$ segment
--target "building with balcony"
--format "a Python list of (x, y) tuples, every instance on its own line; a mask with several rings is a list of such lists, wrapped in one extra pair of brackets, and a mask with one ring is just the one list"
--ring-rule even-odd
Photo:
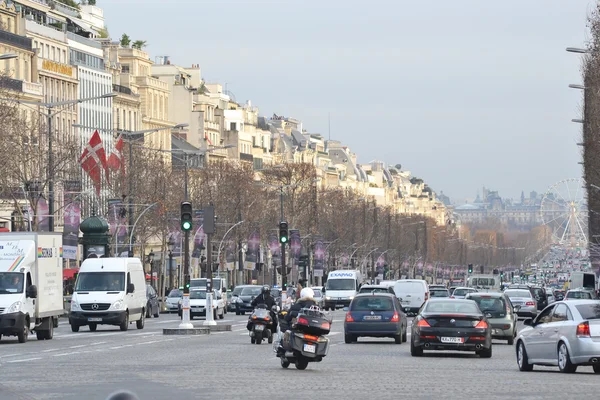
[(244, 162), (252, 163), (255, 169), (261, 169), (273, 163), (273, 158), (271, 154), (271, 132), (263, 121), (260, 120), (258, 107), (252, 106), (251, 100), (241, 106), (236, 103), (231, 102), (228, 109), (224, 110), (224, 123), (225, 129), (223, 135), (223, 144), (235, 146), (230, 151), (231, 159), (237, 159)]

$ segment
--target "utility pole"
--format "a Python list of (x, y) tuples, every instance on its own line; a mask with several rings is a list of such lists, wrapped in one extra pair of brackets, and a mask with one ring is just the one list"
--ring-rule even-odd
[(280, 233), (281, 255), (281, 263), (282, 285), (282, 290), (286, 288), (287, 282), (286, 252), (285, 252), (287, 240), (287, 223), (285, 223), (285, 235), (286, 236), (282, 237), (283, 229), (282, 225), (285, 221), (284, 216), (284, 198), (283, 185), (280, 188)]
[(183, 247), (184, 255), (184, 289), (182, 301), (182, 321), (178, 328), (183, 329), (193, 329), (193, 326), (190, 321), (190, 312), (189, 289), (190, 281), (189, 268), (190, 264), (189, 253), (189, 234), (193, 224), (193, 213), (192, 204), (188, 201), (186, 195), (186, 201), (182, 202), (181, 207), (181, 227), (184, 232), (184, 243)]
[(213, 326), (217, 324), (214, 318), (212, 303), (213, 286), (212, 281), (212, 247), (211, 240), (212, 236), (215, 232), (215, 218), (214, 207), (212, 204), (204, 208), (204, 231), (207, 236), (207, 255), (206, 270), (207, 284), (206, 314), (206, 318), (204, 324), (206, 326)]

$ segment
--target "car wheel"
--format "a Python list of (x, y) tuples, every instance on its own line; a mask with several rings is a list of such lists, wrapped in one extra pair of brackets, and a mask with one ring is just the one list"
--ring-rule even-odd
[(403, 339), (403, 335), (401, 334), (399, 334), (394, 336), (395, 344), (401, 344), (403, 342), (402, 337)]
[(570, 358), (567, 346), (564, 342), (560, 342), (558, 348), (558, 362), (559, 370), (564, 373), (573, 373), (577, 371), (577, 366), (572, 364)]
[(533, 369), (533, 364), (530, 364), (528, 360), (528, 356), (524, 345), (522, 341), (519, 341), (517, 345), (517, 363), (520, 371), (532, 371)]
[(79, 325), (71, 324), (71, 328), (72, 332), (79, 332), (79, 327), (80, 329)]
[[(120, 330), (123, 331), (127, 331), (129, 326), (129, 317), (128, 312), (126, 312), (124, 321), (120, 324)], [(144, 313), (141, 314), (144, 315)]]
[(241, 316), (240, 312), (236, 310), (235, 314), (239, 316), (240, 314)]
[(600, 374), (600, 365), (593, 365), (593, 370), (595, 374)]
[(153, 315), (154, 318), (158, 318), (160, 313), (160, 310), (158, 305), (157, 304), (156, 311)]
[(136, 321), (136, 325), (137, 329), (143, 329), (145, 325), (145, 317), (143, 313), (138, 321)]
[(477, 352), (475, 353), (481, 357), (479, 358), (491, 358), (492, 356), (492, 347), (491, 345), (489, 349), (485, 349)]
[(411, 356), (416, 357), (420, 357), (423, 355), (423, 351), (422, 347), (418, 346), (420, 347), (415, 346), (414, 341), (411, 340), (411, 347), (410, 345)]
[(403, 333), (402, 336), (402, 340), (403, 342), (407, 342), (407, 328), (405, 328)]
[(514, 345), (514, 337), (510, 337), (507, 339), (508, 345)]

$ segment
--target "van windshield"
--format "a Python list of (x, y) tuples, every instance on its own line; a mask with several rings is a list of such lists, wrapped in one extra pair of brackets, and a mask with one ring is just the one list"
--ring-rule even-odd
[(125, 272), (82, 272), (84, 273), (79, 273), (74, 291), (76, 292), (87, 291), (125, 291)]
[(341, 290), (356, 290), (356, 281), (352, 279), (331, 279), (327, 281), (326, 288), (328, 290), (334, 290), (332, 291)]
[(4, 272), (0, 274), (0, 294), (5, 294), (22, 293), (24, 286), (24, 277), (23, 273), (17, 272)]

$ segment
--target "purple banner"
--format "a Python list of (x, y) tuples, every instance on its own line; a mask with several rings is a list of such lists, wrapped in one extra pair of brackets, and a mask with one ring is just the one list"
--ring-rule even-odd
[(77, 258), (78, 241), (79, 233), (79, 227), (81, 220), (81, 211), (80, 202), (77, 196), (78, 196), (81, 190), (81, 181), (65, 181), (64, 186), (64, 217), (63, 240), (63, 258), (67, 259), (76, 260)]
[(181, 230), (180, 224), (181, 222), (179, 218), (172, 216), (168, 221), (168, 227), (169, 231), (168, 242), (173, 242), (174, 246), (172, 253), (173, 253), (173, 257), (182, 257), (182, 250), (183, 242), (182, 244), (183, 236)]
[(316, 237), (314, 243), (314, 250), (313, 261), (314, 259), (313, 268), (313, 275), (316, 277), (322, 277), (324, 269), (325, 263), (325, 244), (322, 237)]
[(236, 243), (236, 242), (232, 240), (228, 242), (226, 247), (225, 250), (225, 261), (226, 267), (228, 271), (233, 271), (235, 268)]
[(281, 265), (281, 249), (278, 236), (274, 233), (273, 233), (269, 235), (268, 242), (268, 246), (270, 250), (272, 258), (272, 266), (276, 267)]
[(260, 234), (258, 228), (254, 228), (251, 232), (248, 240), (247, 247), (245, 265), (245, 270), (254, 270), (256, 266), (256, 263), (260, 262), (259, 258), (260, 246)]
[(40, 232), (49, 232), (50, 230), (49, 209), (48, 204), (45, 198), (40, 196), (38, 200), (36, 217), (37, 221), (37, 230)]
[(293, 260), (293, 265), (298, 265), (302, 246), (301, 243), (301, 239), (299, 230), (290, 230), (289, 232), (290, 238), (290, 242), (291, 256)]
[(377, 274), (383, 274), (384, 270), (384, 266), (386, 262), (385, 259), (385, 254), (381, 254), (378, 258), (376, 262), (376, 268)]
[(201, 254), (201, 251), (204, 246), (204, 238), (205, 236), (203, 226), (203, 210), (195, 210), (193, 221), (194, 227), (198, 227), (195, 231), (193, 241), (193, 245), (192, 258), (199, 259)]
[(108, 214), (109, 232), (112, 237), (112, 241), (114, 244), (114, 257), (120, 257), (123, 253), (128, 254), (128, 249), (127, 224), (127, 219), (125, 205), (121, 199), (112, 199), (108, 201)]

